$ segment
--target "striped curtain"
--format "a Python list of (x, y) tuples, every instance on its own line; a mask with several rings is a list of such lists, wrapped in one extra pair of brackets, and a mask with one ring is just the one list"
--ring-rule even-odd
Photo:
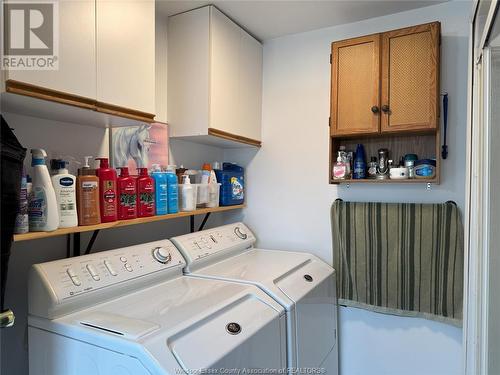
[(463, 228), (459, 211), (455, 203), (434, 204), (345, 202), (338, 200), (332, 206), (331, 214), (333, 241), (333, 264), (337, 271), (337, 281), (339, 304), (348, 306), (359, 307), (379, 312), (408, 316), (418, 316), (461, 326), (463, 295)]

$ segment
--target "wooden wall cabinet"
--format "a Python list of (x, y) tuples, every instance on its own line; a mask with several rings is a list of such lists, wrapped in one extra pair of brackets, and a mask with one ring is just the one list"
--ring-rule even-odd
[(426, 24), (332, 43), (332, 75), (330, 131), (332, 136), (371, 135), (381, 133), (416, 131), (434, 131), (438, 129), (439, 109), (439, 58), (440, 22)]
[(207, 6), (170, 17), (168, 24), (168, 66), (167, 115), (172, 137), (180, 138), (196, 142), (232, 147), (240, 145), (260, 147), (261, 141), (262, 76), (262, 44), (213, 6)]
[[(439, 117), (440, 27), (439, 22), (425, 24), (336, 42), (332, 43), (331, 60), (332, 65), (330, 135), (330, 183), (355, 182), (387, 183), (416, 182), (439, 183), (440, 148)], [(354, 151), (358, 142), (364, 145), (368, 162), (371, 156), (377, 156), (378, 148), (388, 148), (392, 159), (397, 163), (405, 154), (416, 153), (421, 159), (436, 158), (436, 177), (432, 179), (388, 180), (332, 180), (332, 166), (336, 159), (337, 152), (341, 146)]]

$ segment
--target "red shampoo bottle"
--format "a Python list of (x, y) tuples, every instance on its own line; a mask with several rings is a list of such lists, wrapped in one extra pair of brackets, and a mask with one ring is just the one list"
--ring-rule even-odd
[(109, 163), (108, 158), (96, 158), (96, 160), (100, 160), (100, 167), (95, 171), (99, 179), (100, 205), (101, 223), (117, 221), (117, 195), (116, 184), (117, 180), (116, 171), (109, 167)]
[(118, 219), (121, 220), (132, 219), (137, 217), (137, 193), (136, 182), (135, 178), (129, 175), (128, 167), (119, 167), (120, 174), (117, 180), (118, 204)]
[(139, 174), (137, 181), (137, 217), (147, 217), (155, 215), (155, 188), (154, 179), (148, 175), (148, 168), (138, 168)]

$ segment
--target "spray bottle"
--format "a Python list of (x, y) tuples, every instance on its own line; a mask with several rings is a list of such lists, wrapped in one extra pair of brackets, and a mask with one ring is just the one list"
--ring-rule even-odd
[(44, 149), (31, 149), (32, 156), (33, 178), (32, 193), (32, 197), (29, 204), (29, 226), (31, 231), (53, 231), (57, 229), (59, 224), (59, 217), (56, 196), (47, 167), (45, 163), (46, 153)]

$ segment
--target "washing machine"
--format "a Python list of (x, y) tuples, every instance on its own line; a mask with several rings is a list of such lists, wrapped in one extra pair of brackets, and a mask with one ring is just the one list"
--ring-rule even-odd
[(204, 373), (217, 374), (259, 369), (278, 373), (286, 368), (286, 341), (285, 312), (283, 307), (255, 286), (183, 276), (182, 270), (186, 264), (183, 257), (169, 240), (155, 242), (35, 265), (31, 268), (29, 280), (29, 313), (28, 326), (29, 348), (29, 369), (31, 375), (94, 375), (191, 374)]
[(254, 247), (256, 237), (243, 222), (233, 224), (172, 238), (171, 240), (181, 252), (187, 262), (184, 273), (203, 279), (218, 280), (256, 286), (284, 307), (286, 313), (287, 335), (287, 365), (290, 372), (338, 374), (337, 315), (335, 272), (333, 268), (312, 254), (298, 252), (258, 249)]

